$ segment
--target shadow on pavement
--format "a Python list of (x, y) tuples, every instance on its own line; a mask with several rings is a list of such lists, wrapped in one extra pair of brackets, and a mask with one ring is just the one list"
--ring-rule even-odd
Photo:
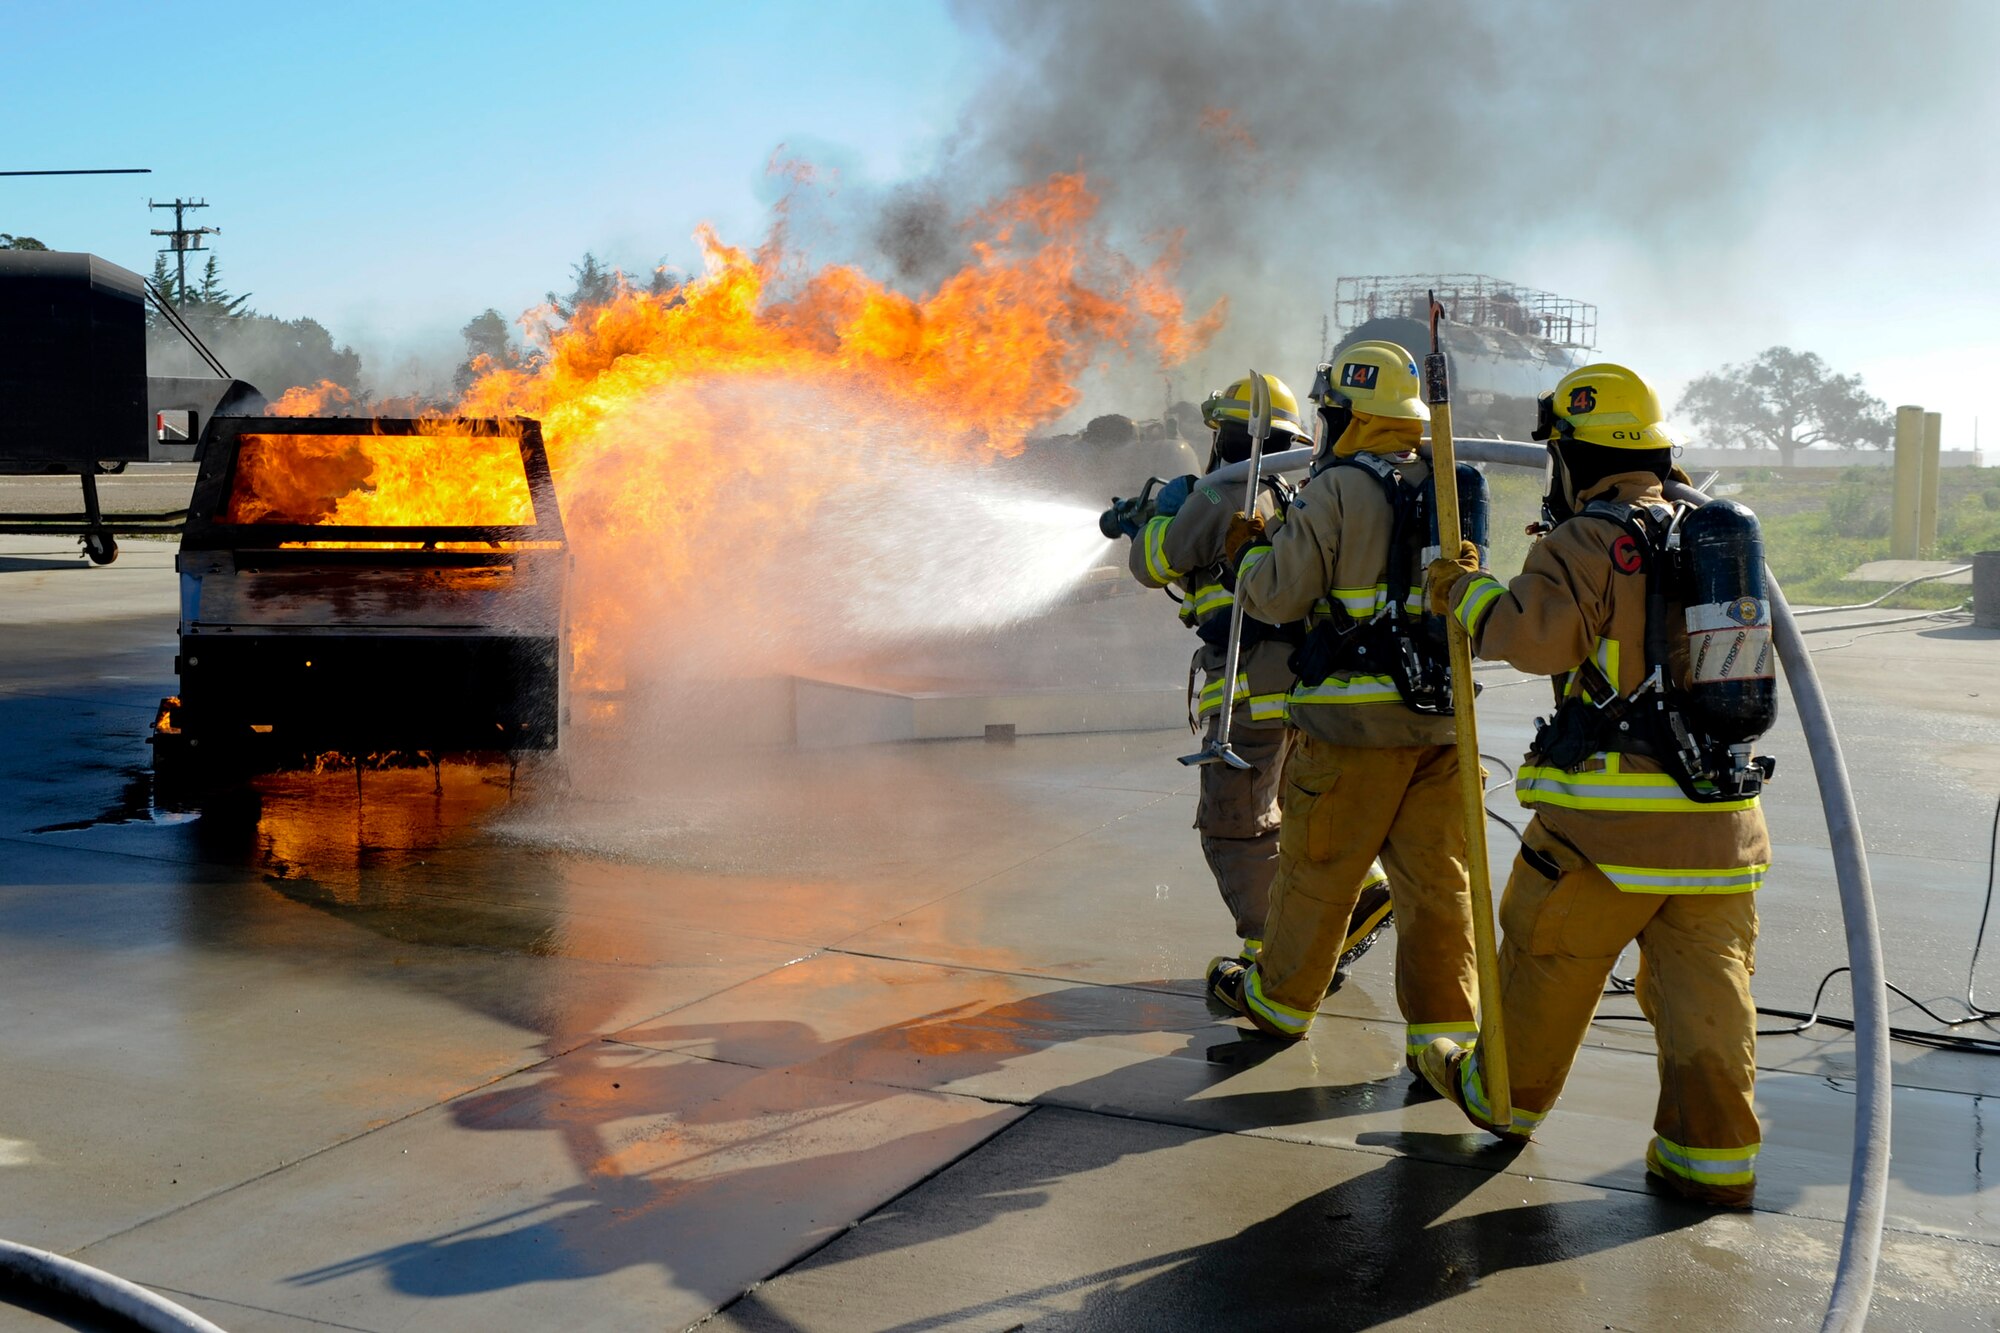
[(1076, 1285), (1099, 1285), (1064, 1324), (1074, 1329), (1219, 1328), (1239, 1325), (1250, 1308), (1263, 1327), (1372, 1328), (1451, 1299), (1500, 1271), (1561, 1263), (1694, 1226), (1710, 1215), (1703, 1210), (1663, 1200), (1637, 1207), (1630, 1196), (1495, 1209), (1445, 1219), (1494, 1176), (1479, 1169), (1444, 1168), (1400, 1157), (1291, 1206), (1225, 1240), (1145, 1262), (1152, 1275), (1129, 1285), (1113, 1284), (1114, 1273), (1092, 1274)]

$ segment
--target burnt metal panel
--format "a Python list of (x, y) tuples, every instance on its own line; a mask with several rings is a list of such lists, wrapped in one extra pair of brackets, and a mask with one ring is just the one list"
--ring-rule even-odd
[(522, 751), (556, 748), (561, 647), (556, 636), (479, 633), (452, 635), (384, 635), (350, 630), (304, 634), (222, 634), (185, 637), (180, 657), (181, 701), (174, 721), (183, 733), (198, 738), (214, 759), (261, 751), (271, 760), (298, 761), (323, 753)]
[(96, 471), (99, 463), (145, 461), (150, 457), (151, 427), (147, 397), (144, 284), (138, 275), (93, 255), (67, 252), (0, 251), (0, 426), (0, 475)]

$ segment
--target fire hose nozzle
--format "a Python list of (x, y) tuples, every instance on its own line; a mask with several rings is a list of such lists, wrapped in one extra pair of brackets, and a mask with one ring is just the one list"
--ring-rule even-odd
[(1100, 532), (1108, 539), (1115, 539), (1129, 534), (1143, 524), (1144, 520), (1150, 517), (1156, 489), (1165, 484), (1162, 478), (1148, 477), (1139, 494), (1130, 498), (1113, 497), (1111, 506), (1101, 513), (1099, 520)]

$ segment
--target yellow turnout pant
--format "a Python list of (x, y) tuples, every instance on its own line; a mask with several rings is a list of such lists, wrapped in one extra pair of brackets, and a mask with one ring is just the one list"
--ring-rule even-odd
[[(1636, 939), (1640, 948), (1636, 999), (1657, 1033), (1660, 1088), (1648, 1165), (1684, 1192), (1719, 1203), (1748, 1203), (1761, 1134), (1753, 1108), (1755, 1015), (1749, 988), (1757, 930), (1754, 894), (1651, 894), (1620, 891), (1598, 868), (1548, 832), (1538, 818), (1529, 823), (1499, 910), (1505, 936), (1498, 957), (1515, 1133), (1531, 1133), (1557, 1100), (1619, 953)], [(1489, 1119), (1477, 1049), (1460, 1068), (1468, 1109), (1479, 1119)]]
[(1285, 770), (1277, 877), (1272, 886), (1263, 950), (1245, 983), (1245, 1001), (1259, 1025), (1293, 1036), (1306, 1032), (1331, 981), (1358, 896), (1378, 855), (1388, 875), (1398, 942), (1394, 984), (1412, 1054), (1440, 1035), (1468, 1044), (1475, 1039), (1476, 972), (1456, 751), (1450, 746), (1372, 747), (1339, 746), (1302, 733), (1296, 737)]

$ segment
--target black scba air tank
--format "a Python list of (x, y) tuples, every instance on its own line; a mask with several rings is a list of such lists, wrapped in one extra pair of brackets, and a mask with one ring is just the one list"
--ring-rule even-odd
[[(1483, 564), (1489, 548), (1490, 512), (1490, 493), (1485, 476), (1475, 465), (1459, 462), (1456, 466), (1456, 475), (1461, 527), (1464, 539), (1471, 541), (1479, 548)], [(1430, 546), (1438, 548), (1438, 505), (1430, 502)], [(1447, 554), (1455, 555), (1455, 550)]]
[(1732, 501), (1718, 498), (1687, 513), (1679, 524), (1690, 662), (1689, 694), (1711, 737), (1726, 746), (1752, 741), (1773, 726), (1777, 713), (1775, 658), (1760, 528), (1752, 510)]

